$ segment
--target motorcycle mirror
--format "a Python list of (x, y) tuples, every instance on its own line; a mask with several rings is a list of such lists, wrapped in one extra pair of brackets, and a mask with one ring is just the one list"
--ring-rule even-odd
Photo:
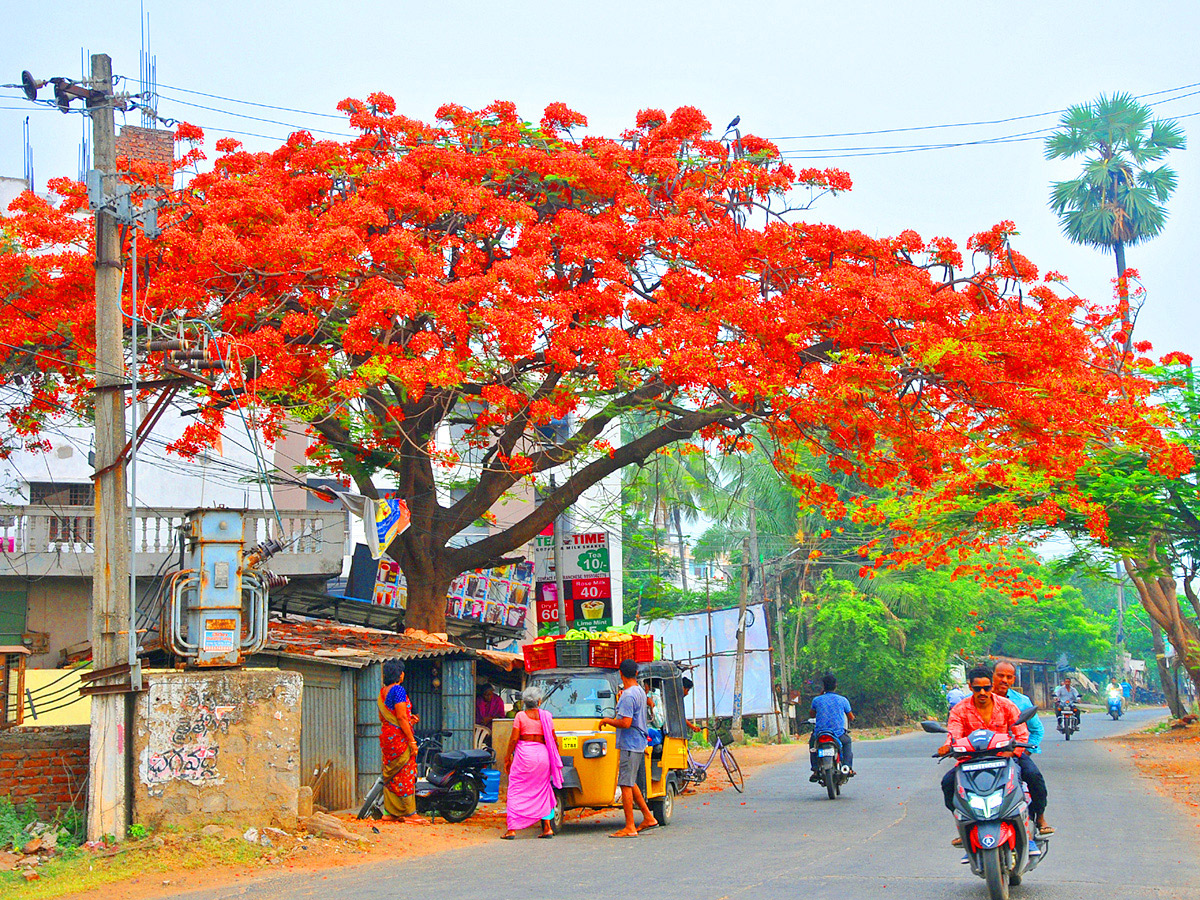
[(1021, 713), (1016, 720), (1015, 724), (1025, 724), (1037, 715), (1038, 711), (1036, 707), (1030, 707)]
[(941, 734), (948, 733), (946, 727), (939, 722), (933, 721), (924, 721), (920, 723), (923, 730), (928, 733), (937, 733)]

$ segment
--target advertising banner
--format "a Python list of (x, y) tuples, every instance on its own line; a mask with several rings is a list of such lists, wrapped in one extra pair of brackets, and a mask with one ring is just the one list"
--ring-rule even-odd
[[(603, 630), (614, 623), (609, 544), (606, 532), (580, 534), (566, 534), (561, 537), (564, 597), (568, 628), (575, 627), (591, 630)], [(538, 634), (558, 633), (558, 604), (553, 559), (553, 535), (541, 535), (536, 538), (534, 554)]]
[[(662, 640), (663, 656), (693, 667), (690, 675), (695, 685), (685, 700), (685, 710), (690, 717), (731, 716), (733, 708), (739, 609), (731, 608), (654, 620), (644, 624), (643, 630)], [(774, 712), (773, 679), (770, 661), (768, 630), (763, 605), (747, 606), (742, 706), (743, 715), (766, 715)]]

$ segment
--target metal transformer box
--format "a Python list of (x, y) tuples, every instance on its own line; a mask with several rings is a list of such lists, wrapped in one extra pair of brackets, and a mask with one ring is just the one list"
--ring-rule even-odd
[(197, 509), (188, 514), (184, 567), (171, 578), (164, 607), (165, 629), (170, 650), (195, 666), (238, 666), (246, 655), (261, 649), (266, 633), (267, 590), (262, 578), (244, 564), (244, 523), (242, 511), (227, 509)]

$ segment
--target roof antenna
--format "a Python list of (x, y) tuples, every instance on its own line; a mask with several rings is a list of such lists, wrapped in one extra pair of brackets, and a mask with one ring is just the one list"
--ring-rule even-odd
[(141, 110), (142, 126), (146, 128), (155, 128), (159, 99), (157, 88), (157, 56), (150, 53), (150, 38), (149, 15), (144, 11), (144, 1), (140, 6), (141, 28), (141, 47), (139, 55), (139, 91), (141, 98), (139, 105)]
[(31, 142), (30, 119), (27, 115), (24, 121), (24, 127), (23, 131), (24, 139), (24, 176), (28, 190), (36, 193), (34, 177), (33, 150)]

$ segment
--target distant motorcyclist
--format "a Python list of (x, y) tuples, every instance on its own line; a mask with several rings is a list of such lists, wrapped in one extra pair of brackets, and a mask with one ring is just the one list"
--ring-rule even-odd
[(1123, 713), (1123, 706), (1124, 692), (1122, 687), (1115, 676), (1110, 679), (1110, 683), (1107, 687), (1108, 700), (1115, 701), (1119, 713)]
[(850, 768), (849, 775), (853, 776), (852, 740), (846, 726), (854, 719), (849, 700), (836, 692), (837, 679), (831, 672), (823, 677), (823, 693), (812, 699), (811, 710), (815, 722), (810, 741), (810, 764), (813, 771), (809, 781), (818, 782), (820, 778), (817, 765), (816, 746), (816, 738), (819, 733), (826, 733), (833, 735), (840, 745), (842, 764)]
[(1081, 698), (1080, 694), (1072, 685), (1071, 677), (1065, 677), (1061, 685), (1055, 689), (1055, 707), (1058, 730), (1062, 731), (1063, 721), (1063, 713), (1065, 709), (1077, 706)]
[[(1048, 790), (1043, 775), (1030, 757), (1022, 756), (1018, 761), (1021, 767), (1022, 778), (1030, 792), (1030, 811), (1034, 815), (1038, 831), (1043, 834), (1051, 834), (1055, 830), (1046, 822), (1045, 813), (1048, 797)], [(1033, 702), (1024, 694), (1014, 689), (1016, 671), (1013, 663), (1002, 661), (996, 664), (993, 675), (993, 695), (1010, 700), (1020, 713), (1034, 706)], [(1040, 744), (1044, 736), (1044, 727), (1035, 715), (1027, 724), (1029, 732), (1028, 742), (1030, 754), (1040, 753)]]

